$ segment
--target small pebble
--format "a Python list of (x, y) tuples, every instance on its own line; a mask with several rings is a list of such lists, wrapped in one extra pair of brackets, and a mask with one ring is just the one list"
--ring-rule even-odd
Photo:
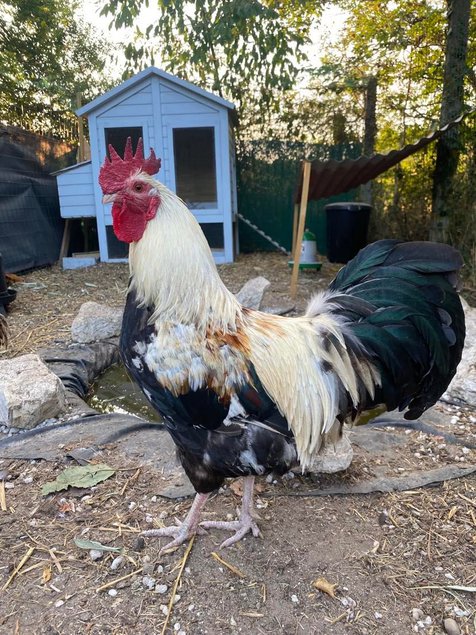
[[(33, 482), (33, 478), (32, 476), (28, 476), (23, 479), (23, 483), (28, 484), (32, 483)], [(464, 449), (463, 447), (463, 453), (464, 451), (465, 447)]]
[(293, 594), (291, 597), (291, 601), (296, 604), (299, 603), (299, 599), (298, 599), (297, 595)]
[(142, 583), (144, 587), (150, 590), (154, 588), (156, 584), (156, 582), (155, 578), (154, 578), (149, 575), (144, 575), (142, 578)]
[(179, 622), (178, 622), (174, 624), (174, 627), (173, 627), (176, 632), (180, 631), (181, 626)]
[(58, 608), (62, 606), (63, 604), (64, 606), (64, 601), (62, 600), (57, 600), (55, 603), (55, 607)]
[(181, 599), (181, 595), (177, 594), (174, 596), (173, 603), (174, 604), (175, 604)]
[(159, 594), (163, 594), (167, 592), (168, 588), (167, 585), (163, 584), (159, 584), (155, 586), (155, 592)]
[(117, 596), (118, 592), (116, 589), (109, 589), (108, 591), (108, 595), (109, 595), (113, 597)]
[[(164, 570), (162, 565), (158, 565), (156, 570), (158, 574), (162, 574)], [(188, 568), (184, 569), (187, 570), (187, 569)]]
[(168, 609), (167, 605), (163, 605), (162, 603), (159, 608), (164, 615), (168, 615)]
[(4, 485), (5, 489), (13, 489), (15, 486), (13, 482), (6, 482)]
[(157, 500), (157, 496), (155, 495), (153, 496), (152, 496), (150, 500), (152, 501), (150, 502), (156, 502)]
[(89, 551), (90, 558), (94, 561), (101, 559), (104, 556), (103, 551), (93, 549)]
[(375, 612), (374, 615), (375, 619), (382, 619), (383, 615), (379, 612)]
[(461, 632), (459, 627), (456, 621), (452, 618), (446, 618), (444, 621), (444, 628), (447, 634), (448, 635), (460, 635)]
[(124, 561), (124, 557), (122, 556), (117, 556), (112, 562), (110, 566), (111, 570), (115, 570), (114, 571), (118, 569), (123, 565)]
[(419, 608), (413, 608), (412, 611), (412, 617), (413, 621), (415, 621), (422, 620), (424, 616), (424, 612)]
[(138, 536), (133, 543), (132, 548), (134, 551), (138, 552), (142, 551), (145, 547), (145, 540), (142, 536)]

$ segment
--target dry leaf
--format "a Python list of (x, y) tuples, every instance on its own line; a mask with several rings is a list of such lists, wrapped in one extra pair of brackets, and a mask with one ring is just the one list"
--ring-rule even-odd
[(335, 596), (335, 590), (339, 584), (331, 583), (322, 577), (317, 579), (313, 582), (313, 586), (317, 589), (325, 593), (334, 598)]
[(229, 486), (233, 493), (238, 496), (242, 496), (243, 494), (243, 482), (241, 478), (234, 480)]
[(116, 471), (105, 464), (89, 464), (82, 466), (76, 466), (67, 468), (59, 474), (55, 481), (45, 483), (42, 487), (42, 494), (47, 495), (59, 491), (65, 490), (70, 487), (83, 488), (89, 488), (111, 477)]
[(44, 567), (42, 574), (42, 583), (45, 584), (49, 582), (52, 576), (52, 569), (51, 565), (48, 565)]
[(59, 512), (63, 513), (74, 512), (75, 512), (75, 506), (73, 501), (64, 501), (58, 505)]
[(101, 544), (101, 543), (96, 541), (78, 538), (74, 538), (74, 542), (78, 548), (90, 550), (92, 549), (100, 551), (111, 552), (121, 552), (122, 549), (119, 547), (113, 547)]

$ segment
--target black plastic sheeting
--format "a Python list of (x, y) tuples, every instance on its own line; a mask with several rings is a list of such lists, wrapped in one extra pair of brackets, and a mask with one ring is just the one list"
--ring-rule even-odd
[(56, 374), (62, 381), (66, 389), (74, 393), (82, 399), (86, 396), (94, 379), (112, 365), (120, 361), (119, 349), (116, 341), (110, 340), (86, 344), (74, 344), (64, 348), (54, 348), (41, 350), (39, 354), (42, 360), (52, 372)]
[(64, 225), (60, 212), (56, 181), (47, 171), (29, 149), (11, 141), (5, 136), (0, 136), (0, 253), (2, 254), (5, 272), (17, 272), (52, 264), (58, 260)]

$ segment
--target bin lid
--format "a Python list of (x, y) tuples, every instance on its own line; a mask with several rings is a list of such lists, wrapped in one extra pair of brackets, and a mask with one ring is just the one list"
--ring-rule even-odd
[(372, 206), (366, 203), (356, 202), (337, 202), (339, 203), (334, 203), (326, 205), (325, 208), (326, 211), (339, 210), (358, 211), (371, 210)]

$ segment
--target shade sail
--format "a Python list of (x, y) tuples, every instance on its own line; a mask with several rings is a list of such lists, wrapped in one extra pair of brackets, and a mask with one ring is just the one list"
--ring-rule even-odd
[[(422, 138), (414, 144), (409, 144), (398, 150), (393, 150), (385, 154), (376, 154), (370, 157), (362, 156), (357, 159), (347, 159), (342, 161), (332, 160), (324, 161), (316, 160), (311, 162), (311, 170), (308, 200), (315, 200), (332, 196), (348, 191), (372, 180), (411, 155), (427, 146), (435, 141), (451, 128), (460, 123), (466, 115), (476, 112), (476, 108), (463, 114), (456, 119), (429, 135)], [(299, 203), (301, 199), (302, 187), (302, 175), (294, 199), (295, 203)]]

